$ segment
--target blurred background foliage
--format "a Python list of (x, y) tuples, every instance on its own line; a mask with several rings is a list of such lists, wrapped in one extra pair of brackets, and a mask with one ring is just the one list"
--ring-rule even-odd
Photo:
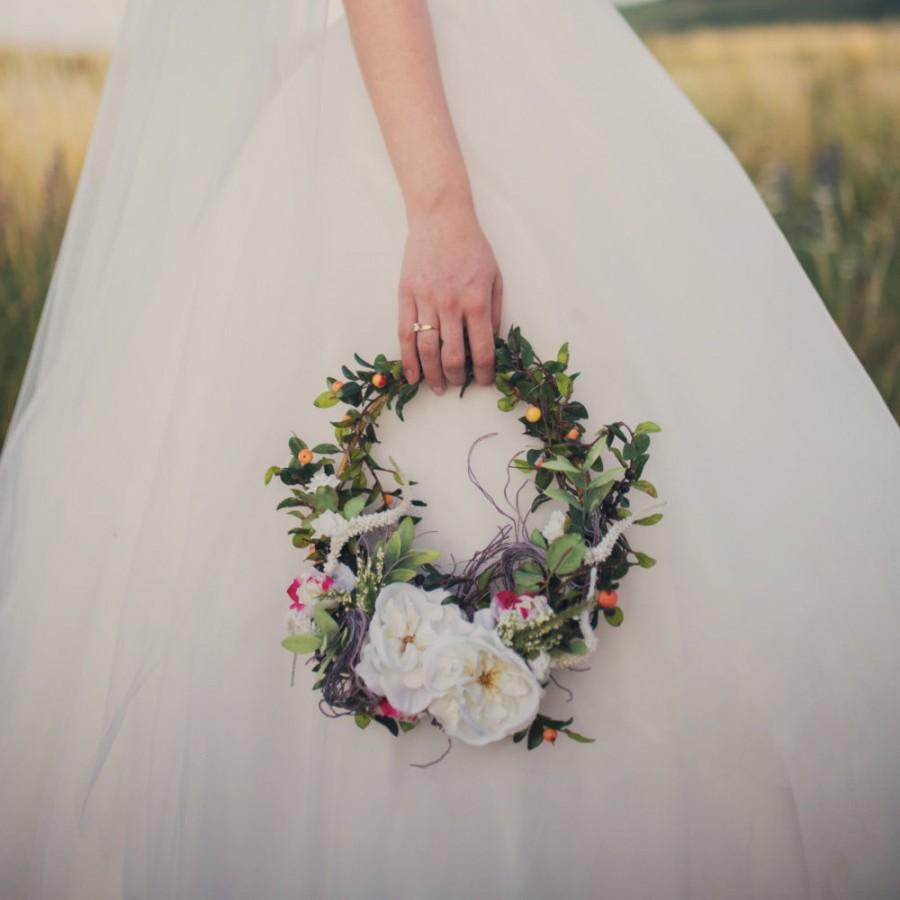
[[(874, 380), (895, 416), (900, 419), (900, 106), (900, 0), (665, 0), (629, 8), (624, 14), (679, 85), (725, 139), (753, 179), (834, 318)], [(0, 48), (0, 443), (4, 436), (53, 267), (96, 108), (105, 69), (104, 55)]]

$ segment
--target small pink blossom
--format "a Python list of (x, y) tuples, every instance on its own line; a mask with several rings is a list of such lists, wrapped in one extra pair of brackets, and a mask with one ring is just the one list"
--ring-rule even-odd
[(490, 614), (495, 624), (505, 614), (515, 613), (522, 619), (528, 619), (534, 614), (549, 608), (546, 598), (541, 595), (536, 596), (533, 592), (525, 592), (521, 594), (507, 590), (498, 592), (493, 598), (490, 609)]
[(290, 605), (290, 609), (301, 610), (305, 608), (304, 604), (300, 601), (298, 593), (302, 583), (299, 578), (294, 578), (291, 584), (287, 589), (287, 592), (293, 601)]
[(380, 700), (376, 707), (376, 711), (381, 715), (404, 721), (416, 721), (417, 715), (406, 715), (394, 707), (385, 697)]
[(499, 591), (494, 598), (497, 607), (503, 611), (516, 610), (523, 619), (527, 619), (534, 607), (533, 599), (535, 594), (527, 592), (520, 595), (512, 591)]

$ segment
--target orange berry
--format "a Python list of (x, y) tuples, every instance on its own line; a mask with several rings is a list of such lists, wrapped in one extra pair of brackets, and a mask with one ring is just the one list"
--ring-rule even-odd
[(528, 422), (535, 423), (539, 421), (542, 415), (540, 407), (533, 405), (529, 405), (526, 410), (525, 416)]
[(297, 452), (297, 458), (299, 462), (303, 465), (309, 464), (313, 459), (313, 455), (312, 451), (307, 448), (304, 448)]
[(395, 499), (394, 495), (390, 493), (386, 493), (382, 496), (386, 505), (391, 506)]
[(555, 743), (558, 736), (558, 732), (556, 729), (549, 727), (545, 727), (543, 730), (543, 739), (550, 743)]
[(332, 383), (331, 389), (333, 393), (337, 393), (342, 388), (344, 383), (340, 381), (336, 381)]
[(573, 427), (566, 435), (566, 438), (573, 441), (578, 439), (580, 436), (580, 432), (577, 427)]
[(535, 468), (540, 468), (544, 466), (545, 461), (543, 457), (540, 457), (534, 462)]
[(618, 596), (616, 591), (601, 590), (597, 594), (597, 601), (599, 606), (604, 609), (611, 609), (615, 608), (618, 602)]
[(371, 382), (375, 387), (380, 389), (385, 387), (388, 381), (387, 376), (382, 373), (376, 373), (371, 377)]

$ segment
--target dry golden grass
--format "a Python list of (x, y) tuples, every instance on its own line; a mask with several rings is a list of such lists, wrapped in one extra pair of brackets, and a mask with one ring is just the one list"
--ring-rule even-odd
[(94, 117), (105, 68), (105, 59), (91, 55), (62, 56), (58, 54), (0, 49), (0, 176), (4, 197), (24, 229), (36, 226), (40, 221), (48, 174), (54, 166), (62, 166), (71, 181), (76, 178), (81, 166)]
[(719, 30), (704, 30), (649, 37), (646, 43), (700, 110), (723, 135), (752, 176), (758, 179), (774, 166), (790, 165), (800, 175), (808, 176), (817, 150), (837, 140), (852, 148), (855, 164), (875, 169), (890, 155), (900, 157), (900, 22), (882, 24), (860, 23), (782, 25)]

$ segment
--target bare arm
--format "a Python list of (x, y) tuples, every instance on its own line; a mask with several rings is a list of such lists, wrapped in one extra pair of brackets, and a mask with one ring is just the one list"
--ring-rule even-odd
[[(398, 332), (406, 377), (417, 382), (423, 369), (429, 387), (443, 393), (445, 380), (458, 385), (464, 381), (464, 332), (468, 337), (478, 383), (489, 384), (493, 379), (493, 336), (499, 328), (503, 284), (494, 256), (477, 220), (468, 176), (446, 102), (427, 7), (425, 0), (344, 0), (357, 57), (407, 208), (408, 231), (399, 288)], [(411, 324), (416, 321), (438, 326), (441, 335), (431, 330), (414, 335)]]

